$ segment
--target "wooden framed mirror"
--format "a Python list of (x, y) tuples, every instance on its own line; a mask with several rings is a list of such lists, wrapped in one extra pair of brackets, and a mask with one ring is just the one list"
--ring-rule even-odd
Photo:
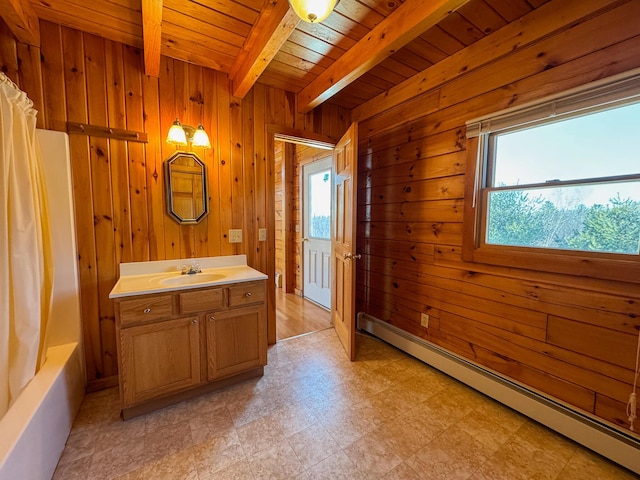
[(198, 224), (208, 213), (207, 175), (206, 166), (195, 153), (187, 152), (176, 152), (165, 161), (165, 176), (167, 211), (170, 216), (180, 224)]

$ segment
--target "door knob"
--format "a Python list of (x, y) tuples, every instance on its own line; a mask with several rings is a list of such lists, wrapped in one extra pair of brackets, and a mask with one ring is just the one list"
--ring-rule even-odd
[(352, 259), (356, 260), (361, 258), (361, 254), (352, 254), (349, 252), (343, 254), (343, 258), (346, 260), (350, 260)]
[(309, 239), (305, 237), (304, 238), (303, 236), (302, 241), (305, 242), (309, 241)]

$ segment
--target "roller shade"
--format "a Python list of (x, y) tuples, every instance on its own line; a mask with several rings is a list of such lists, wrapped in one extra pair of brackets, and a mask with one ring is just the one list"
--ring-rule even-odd
[(523, 126), (532, 127), (539, 123), (548, 122), (551, 118), (559, 120), (583, 115), (601, 110), (633, 103), (640, 102), (640, 68), (621, 75), (591, 83), (556, 96), (548, 97), (534, 103), (508, 109), (489, 115), (477, 118), (466, 122), (467, 132), (467, 138), (473, 138), (481, 135), (503, 131)]

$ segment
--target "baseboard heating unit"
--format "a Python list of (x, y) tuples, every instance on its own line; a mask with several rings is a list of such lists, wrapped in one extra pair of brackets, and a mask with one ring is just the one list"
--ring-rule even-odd
[(545, 396), (484, 367), (455, 355), (368, 314), (358, 313), (358, 328), (377, 337), (465, 384), (517, 411), (636, 473), (640, 474), (640, 441), (633, 437), (606, 424), (595, 417), (573, 409), (557, 400)]

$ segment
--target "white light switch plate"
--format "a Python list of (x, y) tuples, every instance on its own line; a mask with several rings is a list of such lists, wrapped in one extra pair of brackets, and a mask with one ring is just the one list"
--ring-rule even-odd
[(258, 239), (260, 241), (266, 241), (267, 239), (267, 229), (265, 228), (260, 228), (258, 234), (259, 232)]
[(229, 243), (242, 243), (243, 239), (243, 234), (242, 229), (230, 229), (229, 232)]

